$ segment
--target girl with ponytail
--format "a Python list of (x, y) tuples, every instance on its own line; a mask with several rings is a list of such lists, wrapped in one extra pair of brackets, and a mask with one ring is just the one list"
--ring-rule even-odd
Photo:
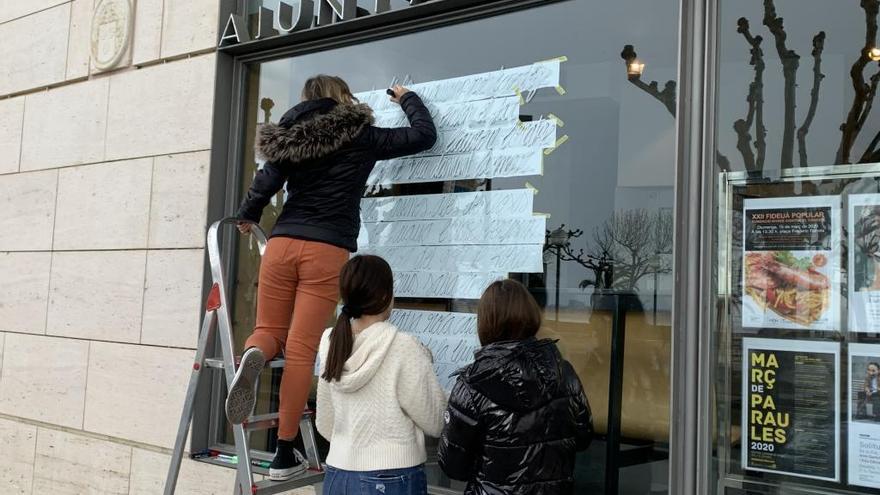
[(343, 305), (335, 326), (324, 333), (319, 348), (321, 378), (318, 385), (316, 426), (320, 434), (331, 442), (323, 490), (324, 495), (352, 495), (371, 494), (396, 495), (422, 495), (427, 493), (427, 483), (423, 465), (426, 460), (425, 434), (436, 437), (442, 432), (446, 397), (433, 371), (431, 354), (417, 339), (400, 331), (388, 321), (393, 305), (393, 279), (391, 269), (385, 260), (377, 256), (363, 255), (352, 258), (342, 269), (340, 276), (340, 293)]

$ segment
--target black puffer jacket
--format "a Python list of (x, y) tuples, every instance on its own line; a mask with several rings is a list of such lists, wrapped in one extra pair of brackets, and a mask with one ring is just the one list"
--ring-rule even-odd
[(445, 426), (439, 446), (439, 463), (450, 478), (468, 481), (465, 495), (495, 495), (572, 494), (575, 453), (589, 447), (593, 434), (591, 411), (580, 382), (571, 365), (563, 359), (553, 341), (529, 339), (523, 341), (500, 342), (483, 347), (475, 355), (475, 362), (461, 371), (450, 397)]
[(264, 208), (287, 180), (288, 197), (271, 235), (319, 241), (356, 251), (360, 222), (360, 202), (369, 175), (377, 161), (413, 154), (432, 148), (436, 140), (436, 130), (429, 112), (417, 94), (410, 92), (401, 97), (401, 105), (412, 127), (390, 129), (374, 127), (372, 110), (366, 105), (340, 105), (330, 98), (303, 102), (287, 111), (278, 124), (266, 124), (259, 129), (256, 146), (258, 154), (267, 161), (257, 174), (237, 213), (238, 218), (259, 221)]

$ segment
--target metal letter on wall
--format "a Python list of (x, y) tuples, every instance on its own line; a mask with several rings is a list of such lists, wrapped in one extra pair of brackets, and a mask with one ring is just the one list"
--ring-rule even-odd
[(231, 13), (220, 39), (220, 47), (224, 46), (227, 44), (232, 44), (250, 41), (250, 37), (247, 30), (245, 21), (242, 16)]
[(320, 0), (320, 7), (318, 19), (318, 25), (325, 25), (330, 24), (339, 20), (345, 20), (354, 19), (357, 15), (357, 0), (341, 0), (341, 5), (339, 0)]
[(298, 31), (308, 29), (312, 26), (314, 8), (314, 4), (313, 0), (301, 0), (296, 18), (293, 15), (293, 7), (283, 2), (279, 3), (279, 8), (277, 12), (277, 17), (279, 28), (282, 33), (289, 33), (293, 31)]
[(274, 12), (267, 8), (261, 6), (259, 9), (258, 18), (257, 33), (254, 39), (262, 39), (264, 36), (269, 37), (274, 36), (278, 34), (273, 27)]
[(386, 12), (391, 10), (391, 5), (390, 0), (375, 0), (374, 13), (378, 14), (381, 13)]

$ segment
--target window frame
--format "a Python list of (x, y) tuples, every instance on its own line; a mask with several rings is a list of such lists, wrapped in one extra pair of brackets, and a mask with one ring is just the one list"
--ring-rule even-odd
[[(712, 269), (714, 179), (713, 175), (715, 67), (718, 0), (679, 0), (678, 95), (676, 129), (673, 274), (680, 283), (675, 284), (672, 309), (671, 398), (669, 494), (709, 494), (713, 469), (711, 450), (711, 418), (714, 413), (710, 395), (713, 379), (711, 366), (712, 332), (705, 331), (711, 321)], [(233, 213), (240, 197), (242, 147), (244, 143), (247, 79), (250, 64), (302, 55), (481, 19), (569, 0), (437, 0), (375, 15), (290, 34), (219, 48), (216, 53), (211, 159), (207, 216), (210, 222)], [(211, 399), (196, 402), (192, 424), (190, 452), (219, 447), (229, 447), (217, 441), (223, 424), (222, 374), (216, 372), (212, 380), (204, 382), (197, 396)], [(248, 0), (219, 0), (218, 33), (222, 33), (230, 14), (246, 12)], [(224, 273), (234, 273), (235, 243), (232, 231), (221, 240), (221, 251), (232, 254), (225, 260)], [(202, 298), (206, 301), (212, 282), (206, 259)]]

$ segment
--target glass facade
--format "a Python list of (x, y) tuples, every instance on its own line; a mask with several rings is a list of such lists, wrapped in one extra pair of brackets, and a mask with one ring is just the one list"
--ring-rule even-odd
[(712, 443), (716, 470), (712, 493), (877, 493), (880, 483), (877, 458), (878, 423), (874, 411), (878, 348), (874, 259), (878, 169), (874, 164), (879, 116), (870, 109), (878, 79), (876, 63), (868, 57), (876, 39), (878, 2), (720, 1), (716, 105), (717, 253), (713, 258), (717, 296), (713, 298), (714, 377), (711, 390), (716, 408)]
[[(388, 256), (397, 272), (417, 272), (406, 284), (398, 278), (396, 308), (410, 310), (413, 318), (425, 311), (472, 315), (482, 286), (469, 287), (462, 279), (482, 281), (495, 276), (511, 276), (525, 283), (544, 309), (544, 324), (539, 336), (554, 339), (581, 378), (590, 401), (599, 438), (579, 459), (576, 479), (579, 493), (601, 490), (606, 482), (606, 464), (619, 475), (619, 493), (667, 493), (670, 369), (675, 124), (674, 99), (677, 64), (678, 5), (675, 1), (606, 3), (586, 0), (565, 2), (380, 40), (246, 65), (245, 112), (239, 193), (243, 195), (260, 163), (252, 153), (256, 125), (277, 119), (299, 100), (299, 91), (307, 77), (323, 72), (343, 76), (362, 100), (374, 106), (380, 125), (393, 116), (370, 92), (400, 81), (424, 92), (438, 119), (442, 141), (419, 162), (405, 163), (406, 167), (432, 170), (425, 177), (393, 163), (379, 164), (364, 200), (390, 201), (400, 205), (415, 199), (466, 201), (487, 197), (486, 209), (459, 211), (451, 221), (482, 225), (490, 232), (476, 241), (439, 240), (444, 250), (461, 258), (458, 263), (440, 263), (431, 241), (387, 245), (367, 240), (361, 250)], [(235, 270), (234, 315), (235, 338), (241, 344), (252, 329), (259, 256), (246, 238), (240, 240)], [(423, 286), (418, 273), (442, 271), (459, 278), (452, 290)], [(285, 198), (281, 192), (264, 213), (263, 226), (270, 229)], [(267, 378), (258, 409), (269, 410), (277, 398)], [(442, 377), (468, 361), (469, 349), (437, 370)], [(450, 96), (445, 89), (460, 80), (473, 95)], [(444, 136), (481, 136), (456, 149), (462, 141), (444, 143)], [(433, 485), (457, 487), (432, 468)], [(399, 246), (427, 257), (415, 262), (400, 254)], [(389, 217), (377, 223), (364, 216), (369, 228), (399, 220)], [(436, 213), (430, 203), (418, 214), (430, 218)], [(496, 225), (526, 225), (495, 234)], [(456, 338), (472, 346), (473, 335)], [(271, 435), (264, 438), (264, 446), (271, 447)], [(262, 2), (274, 10), (278, 3)]]
[[(386, 86), (401, 82), (426, 95), (442, 126), (439, 147), (411, 161), (379, 164), (365, 195), (361, 251), (386, 255), (400, 274), (396, 304), (417, 324), (419, 312), (472, 318), (482, 282), (505, 275), (525, 282), (545, 311), (541, 336), (553, 338), (580, 375), (593, 408), (599, 438), (578, 460), (577, 493), (880, 494), (880, 295), (877, 227), (880, 223), (880, 117), (872, 109), (878, 83), (877, 0), (620, 1), (572, 0), (542, 3), (497, 0), (489, 3), (530, 7), (495, 15), (489, 6), (463, 23), (454, 15), (437, 22), (414, 18), (399, 32), (391, 22), (362, 36), (291, 34), (305, 45), (261, 39), (232, 57), (243, 84), (233, 98), (235, 153), (227, 159), (234, 181), (224, 207), (231, 212), (261, 164), (252, 153), (256, 125), (276, 120), (297, 101), (304, 79), (319, 72), (342, 76), (375, 111), (381, 125), (402, 123), (380, 95)], [(252, 328), (259, 258), (247, 239), (239, 238), (233, 267), (235, 339), (241, 344)], [(449, 232), (469, 232), (468, 236), (385, 243), (396, 222), (448, 222)], [(437, 367), (440, 375), (462, 364), (473, 348), (473, 335), (446, 335), (460, 352)], [(237, 1), (253, 33), (258, 29), (260, 7), (278, 11), (279, 0)], [(258, 406), (262, 412), (275, 407), (277, 385), (266, 379)], [(281, 193), (264, 213), (263, 226), (270, 229), (285, 199)], [(461, 488), (430, 467), (432, 490)], [(412, 8), (406, 0), (391, 0), (394, 12)], [(271, 449), (271, 431), (260, 442)], [(405, 209), (418, 217), (393, 216)], [(375, 3), (359, 2), (365, 14)]]

